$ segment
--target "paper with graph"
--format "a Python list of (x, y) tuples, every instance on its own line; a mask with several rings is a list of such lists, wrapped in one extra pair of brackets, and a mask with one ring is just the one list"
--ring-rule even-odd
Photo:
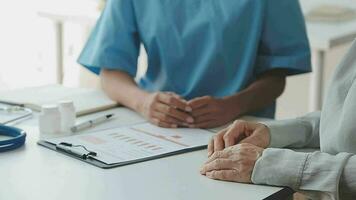
[(96, 152), (98, 155), (94, 158), (107, 164), (128, 163), (151, 159), (162, 156), (192, 150), (206, 146), (208, 142), (214, 133), (207, 130), (182, 128), (180, 129), (169, 129), (157, 127), (148, 123), (142, 123), (131, 127), (117, 128), (96, 132), (61, 138), (49, 139), (45, 141), (55, 144), (58, 144), (62, 142), (70, 143), (76, 145), (84, 145), (88, 150)]

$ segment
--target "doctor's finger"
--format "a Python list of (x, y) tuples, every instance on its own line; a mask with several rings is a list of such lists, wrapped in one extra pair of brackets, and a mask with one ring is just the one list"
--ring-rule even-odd
[(199, 97), (192, 100), (188, 102), (188, 105), (192, 107), (192, 109), (196, 109), (204, 106), (208, 104), (212, 99), (213, 98), (209, 96), (205, 96), (203, 97)]
[(212, 109), (208, 107), (208, 105), (195, 109), (193, 109), (193, 111), (191, 113), (193, 117), (198, 117), (208, 114), (212, 112), (211, 110)]
[(165, 93), (160, 93), (158, 97), (158, 100), (163, 103), (174, 108), (177, 108), (184, 111), (189, 112), (193, 109), (189, 106), (187, 104), (184, 100), (181, 99)]
[(181, 124), (183, 123), (178, 120), (162, 113), (156, 112), (155, 111), (152, 115), (152, 117), (157, 119), (161, 121), (162, 122), (166, 123), (170, 125), (170, 128), (177, 128), (179, 124), (180, 125), (183, 125)]
[(194, 120), (188, 113), (184, 112), (181, 111), (167, 105), (166, 104), (158, 103), (156, 106), (156, 110), (162, 113), (164, 113), (170, 116), (179, 120), (180, 121), (188, 123), (193, 123), (194, 121)]
[(200, 123), (204, 123), (205, 122), (214, 120), (216, 116), (213, 114), (209, 113), (209, 114), (202, 115), (198, 117), (195, 117), (195, 121), (194, 122), (198, 124)]
[(166, 92), (166, 93), (175, 97), (184, 101), (185, 102), (186, 102), (181, 96), (173, 92)]
[(151, 121), (151, 122), (157, 126), (165, 128), (174, 128), (176, 127), (171, 127), (174, 125), (165, 122), (161, 120), (156, 118), (152, 118)]

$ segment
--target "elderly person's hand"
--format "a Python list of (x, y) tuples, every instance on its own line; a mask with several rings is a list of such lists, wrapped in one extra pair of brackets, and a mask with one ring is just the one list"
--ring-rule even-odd
[(264, 149), (251, 144), (244, 143), (246, 144), (240, 144), (233, 146), (227, 148), (222, 151), (215, 152), (203, 166), (200, 172), (201, 174), (213, 179), (228, 181), (247, 183), (251, 183), (251, 177), (256, 160), (261, 156)]
[(237, 120), (227, 128), (221, 131), (211, 139), (208, 145), (208, 155), (209, 157), (215, 152), (223, 150), (223, 149), (234, 145), (240, 143), (249, 143), (255, 145), (259, 147), (264, 148), (268, 147), (270, 140), (270, 135), (268, 127), (263, 124), (254, 122), (250, 122), (241, 120)]

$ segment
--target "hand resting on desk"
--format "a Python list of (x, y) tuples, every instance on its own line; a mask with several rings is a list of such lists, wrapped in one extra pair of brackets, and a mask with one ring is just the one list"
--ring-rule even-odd
[(231, 121), (237, 117), (239, 114), (230, 108), (234, 106), (230, 100), (226, 98), (216, 98), (209, 96), (198, 97), (188, 101), (173, 92), (157, 92), (155, 93), (148, 93), (145, 98), (143, 98), (138, 110), (142, 115), (152, 123), (158, 126), (168, 128), (186, 127), (193, 128), (211, 128), (223, 125)]
[(179, 126), (188, 126), (195, 121), (194, 120), (189, 113), (192, 109), (187, 105), (186, 101), (176, 94), (171, 92), (158, 92), (154, 93), (150, 93), (146, 95), (146, 98), (142, 99), (142, 102), (139, 107), (139, 112), (147, 119), (152, 123), (158, 126), (168, 128), (176, 128)]
[(203, 97), (198, 97), (188, 101), (188, 104), (192, 109), (191, 115), (194, 117), (194, 124), (192, 124), (191, 128), (212, 128), (221, 126), (233, 121), (235, 119), (241, 114), (241, 109), (237, 107), (235, 102), (229, 97), (218, 98), (210, 96), (201, 96)]
[(254, 166), (256, 161), (261, 155), (264, 149), (251, 144), (244, 143), (228, 147), (221, 151), (217, 151), (210, 156), (208, 160), (204, 165), (200, 171), (201, 174), (213, 179), (247, 183), (251, 183), (251, 177)]
[(208, 157), (210, 157), (214, 152), (223, 150), (225, 148), (241, 143), (247, 143), (252, 144), (258, 146), (262, 148), (267, 148), (270, 142), (270, 135), (268, 127), (263, 124), (254, 122), (250, 122), (242, 120), (236, 120), (232, 125), (221, 131), (215, 136), (210, 140), (208, 147)]
[(270, 140), (270, 135), (268, 127), (260, 123), (250, 122), (240, 120), (236, 120), (231, 126), (221, 131), (210, 140), (208, 147), (208, 161), (203, 166), (200, 172), (201, 174), (213, 179), (247, 183), (251, 183), (251, 177), (255, 163), (260, 156), (262, 155), (264, 148), (268, 147)]

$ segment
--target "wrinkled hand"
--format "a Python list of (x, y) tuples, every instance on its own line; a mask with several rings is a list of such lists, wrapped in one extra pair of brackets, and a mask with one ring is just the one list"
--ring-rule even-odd
[(169, 92), (158, 92), (154, 93), (148, 94), (146, 98), (141, 100), (143, 101), (140, 106), (139, 111), (142, 115), (152, 123), (158, 126), (168, 128), (176, 128), (179, 126), (188, 126), (195, 121), (194, 120), (193, 117), (188, 113), (192, 111), (192, 108), (188, 105), (186, 101), (176, 94)]
[(208, 128), (217, 127), (226, 124), (231, 121), (235, 119), (239, 114), (231, 108), (235, 107), (226, 99), (220, 99), (209, 96), (205, 96), (203, 97), (199, 97), (191, 100), (187, 103), (192, 109), (192, 115), (195, 119), (194, 124), (190, 128)]
[(253, 145), (245, 143), (246, 144), (240, 144), (233, 146), (227, 148), (222, 151), (215, 152), (203, 166), (200, 173), (212, 179), (216, 179), (220, 180), (238, 182), (247, 183), (251, 183), (251, 178), (254, 166), (256, 161), (262, 154), (264, 149)]
[(221, 151), (225, 148), (232, 146), (239, 143), (248, 143), (264, 148), (268, 147), (270, 140), (270, 135), (268, 127), (263, 124), (254, 122), (250, 122), (241, 120), (237, 120), (227, 128), (221, 131), (211, 139), (208, 145), (208, 156), (211, 156), (215, 152)]

